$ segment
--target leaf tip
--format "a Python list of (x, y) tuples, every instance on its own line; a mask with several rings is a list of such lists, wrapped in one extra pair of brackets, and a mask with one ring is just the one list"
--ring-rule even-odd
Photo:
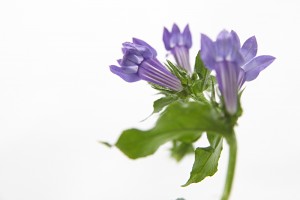
[(107, 142), (103, 141), (98, 141), (99, 143), (109, 148), (113, 148), (111, 147), (115, 146)]

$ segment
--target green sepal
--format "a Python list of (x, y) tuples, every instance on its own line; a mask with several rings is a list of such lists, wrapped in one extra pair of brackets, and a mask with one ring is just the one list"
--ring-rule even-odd
[(202, 60), (200, 55), (200, 51), (199, 51), (196, 57), (195, 62), (194, 72), (198, 75), (201, 82), (200, 88), (201, 92), (207, 89), (208, 88), (208, 84), (210, 76), (210, 72), (212, 72), (206, 68)]
[(179, 92), (175, 91), (174, 91), (170, 89), (166, 88), (156, 84), (154, 84), (150, 82), (148, 82), (151, 86), (153, 88), (161, 92), (159, 93), (162, 94), (163, 94), (167, 96), (170, 95), (177, 95), (175, 94)]
[(189, 180), (183, 185), (183, 187), (187, 186), (193, 183), (197, 183), (202, 181), (204, 179), (209, 176), (212, 176), (217, 172), (218, 168), (218, 163), (221, 153), (223, 146), (223, 138), (221, 135), (217, 134), (208, 133), (207, 136), (210, 143), (210, 146), (205, 148), (197, 148), (195, 151), (195, 159)]
[(207, 132), (229, 133), (230, 128), (221, 114), (208, 104), (197, 102), (189, 102), (185, 103), (179, 102), (174, 102), (168, 106), (158, 119), (154, 128), (145, 131), (136, 129), (130, 129), (123, 131), (116, 144), (116, 147), (120, 149), (124, 154), (133, 159), (144, 157), (153, 154), (162, 145), (169, 141), (178, 140), (184, 142), (191, 143), (201, 136), (202, 132)]
[(171, 72), (172, 73), (178, 78), (179, 78), (182, 84), (183, 85), (187, 85), (189, 82), (189, 75), (184, 69), (173, 64), (171, 61), (167, 60), (167, 64), (166, 65), (167, 67)]

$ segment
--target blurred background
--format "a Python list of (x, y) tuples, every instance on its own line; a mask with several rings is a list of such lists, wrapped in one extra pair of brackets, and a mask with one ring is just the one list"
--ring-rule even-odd
[(299, 1), (259, 0), (246, 1), (232, 0), (164, 1), (114, 0), (54, 0), (50, 1), (30, 0), (1, 0), (0, 5), (0, 200), (133, 200), (174, 200), (182, 196), (187, 200), (219, 200), (222, 192), (227, 164), (228, 149), (225, 144), (219, 166), (219, 170), (215, 176), (185, 188), (180, 187), (188, 178), (194, 159), (191, 155), (178, 164), (169, 158), (169, 143), (162, 147), (154, 156), (134, 161), (130, 160), (115, 148), (109, 149), (97, 142), (102, 140), (114, 143), (123, 129), (132, 127), (147, 128), (152, 126), (156, 118), (155, 116), (144, 122), (140, 122), (152, 112), (152, 102), (158, 97), (153, 89), (144, 82), (128, 84), (110, 72), (108, 67), (121, 57), (121, 43), (131, 40), (133, 36), (143, 39), (157, 49), (160, 61), (164, 61), (166, 54), (162, 41), (162, 30), (165, 25), (169, 30), (175, 21), (182, 29), (188, 22), (193, 36), (193, 46), (191, 52), (192, 64), (200, 45), (200, 33), (205, 33), (214, 39), (222, 29), (234, 30), (239, 34), (242, 42), (252, 35), (256, 35), (259, 47), (258, 55), (274, 55), (277, 59), (255, 81), (247, 84), (242, 100), (244, 112), (237, 128), (239, 147), (237, 168), (232, 196), (232, 200), (283, 200), (293, 200), (300, 199), (300, 168), (299, 131), (300, 107), (299, 84), (300, 6)]

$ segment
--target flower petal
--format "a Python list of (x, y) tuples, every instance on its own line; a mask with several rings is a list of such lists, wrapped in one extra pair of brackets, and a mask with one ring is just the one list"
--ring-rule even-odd
[(231, 53), (233, 48), (233, 40), (231, 34), (231, 33), (226, 30), (222, 30), (217, 37), (216, 43), (217, 55), (217, 56), (221, 58), (217, 58), (220, 59), (228, 57)]
[(238, 49), (240, 49), (241, 46), (239, 37), (238, 36), (236, 32), (232, 30), (231, 33), (231, 34), (233, 41), (233, 46)]
[(201, 57), (205, 65), (208, 69), (213, 70), (215, 66), (216, 51), (215, 46), (213, 42), (209, 37), (204, 34), (201, 34), (201, 49), (200, 54), (201, 52)]
[(181, 37), (180, 30), (179, 28), (175, 23), (172, 28), (171, 36), (170, 41), (170, 48), (173, 48), (178, 45), (179, 42)]
[(219, 88), (221, 92), (224, 99), (226, 109), (230, 114), (234, 114), (237, 110), (238, 95), (240, 70), (242, 70), (235, 62), (231, 62), (223, 61), (217, 63), (216, 72), (216, 76), (219, 86)]
[(121, 61), (122, 66), (126, 66), (139, 65), (144, 59), (145, 58), (141, 55), (137, 55), (134, 51), (133, 53), (129, 51), (127, 51), (123, 57), (122, 62)]
[(258, 49), (257, 42), (255, 36), (253, 36), (251, 37), (245, 41), (241, 49), (241, 52), (244, 58), (245, 63), (249, 62), (252, 59), (256, 56), (257, 52), (257, 47)]
[(121, 62), (122, 64), (122, 59), (118, 59), (117, 61), (120, 66), (122, 66), (122, 65)]
[(176, 77), (170, 72), (166, 73), (162, 70), (160, 69), (164, 69), (163, 65), (159, 63), (158, 67), (156, 62), (153, 63), (147, 62), (153, 59), (150, 59), (144, 62), (143, 62), (139, 68), (138, 74), (141, 79), (161, 86), (169, 88), (173, 90), (178, 91), (182, 90), (182, 86), (180, 80)]
[(124, 69), (116, 66), (115, 65), (111, 65), (110, 67), (110, 71), (115, 74), (117, 75), (127, 82), (135, 82), (140, 80), (140, 77), (135, 73), (126, 73)]
[(148, 51), (150, 50), (145, 47), (140, 45), (139, 45), (128, 42), (125, 42), (121, 45), (123, 46), (122, 50), (123, 54), (127, 54), (129, 53), (138, 55), (142, 55), (142, 52), (144, 52), (148, 50)]
[(174, 23), (172, 29), (172, 34), (179, 35), (180, 34), (180, 30), (177, 24)]
[(176, 47), (172, 50), (172, 54), (173, 54), (175, 59), (178, 66), (184, 68), (190, 75), (192, 72), (190, 64), (189, 55), (189, 50), (184, 46), (178, 46), (180, 47)]
[(245, 80), (247, 81), (251, 81), (255, 79), (259, 74), (259, 73), (271, 64), (275, 59), (275, 57), (266, 55), (262, 55), (264, 56), (259, 56), (253, 59), (245, 65), (242, 67), (246, 73), (246, 77)]
[(241, 69), (239, 72), (238, 79), (238, 88), (241, 89), (243, 84), (244, 84), (245, 80), (245, 76), (246, 72), (245, 74), (244, 70)]
[(171, 50), (170, 43), (171, 35), (169, 31), (164, 27), (163, 36), (163, 40), (166, 50)]
[(183, 42), (185, 47), (189, 49), (190, 47), (191, 49), (192, 44), (192, 40), (191, 33), (189, 28), (189, 24), (188, 26), (187, 24), (182, 34)]
[(240, 41), (238, 35), (233, 31), (229, 32), (225, 30), (224, 30), (222, 31), (221, 31), (217, 38), (216, 43), (216, 60), (219, 61), (225, 60), (229, 62), (236, 62), (238, 66), (244, 63), (244, 60), (241, 54), (240, 53)]
[(136, 44), (147, 47), (151, 52), (152, 53), (152, 57), (156, 57), (157, 55), (157, 53), (155, 49), (147, 43), (146, 42), (142, 40), (137, 38), (134, 38), (132, 39), (134, 44)]

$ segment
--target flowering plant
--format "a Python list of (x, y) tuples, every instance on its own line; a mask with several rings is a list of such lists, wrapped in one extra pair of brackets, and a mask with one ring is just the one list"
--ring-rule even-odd
[[(189, 179), (183, 186), (187, 186), (193, 183), (197, 183), (209, 176), (213, 176), (217, 170), (219, 157), (220, 157), (224, 140), (229, 144), (229, 161), (226, 180), (222, 200), (229, 199), (233, 181), (237, 152), (237, 143), (234, 128), (237, 124), (238, 119), (242, 114), (242, 109), (240, 101), (242, 95), (244, 83), (255, 79), (259, 74), (263, 70), (274, 61), (274, 57), (265, 55), (256, 57), (257, 51), (257, 42), (254, 36), (249, 38), (241, 45), (238, 35), (233, 31), (221, 30), (215, 42), (202, 33), (201, 38), (201, 49), (196, 57), (193, 71), (190, 63), (189, 50), (192, 45), (191, 33), (187, 25), (182, 33), (175, 23), (170, 32), (164, 27), (163, 40), (165, 47), (175, 58), (175, 64), (168, 60), (164, 66), (156, 57), (157, 53), (154, 48), (142, 40), (134, 38), (132, 42), (123, 43), (123, 58), (118, 61), (119, 66), (111, 65), (109, 70), (127, 82), (146, 81), (163, 96), (153, 103), (153, 113), (161, 113), (154, 127), (148, 130), (130, 129), (124, 131), (116, 142), (115, 146), (131, 159), (136, 159), (154, 154), (159, 147), (168, 142), (172, 142), (171, 154), (178, 162), (187, 154), (194, 153), (195, 159)], [(209, 147), (195, 147), (195, 142), (201, 138), (205, 133), (210, 145)]]

